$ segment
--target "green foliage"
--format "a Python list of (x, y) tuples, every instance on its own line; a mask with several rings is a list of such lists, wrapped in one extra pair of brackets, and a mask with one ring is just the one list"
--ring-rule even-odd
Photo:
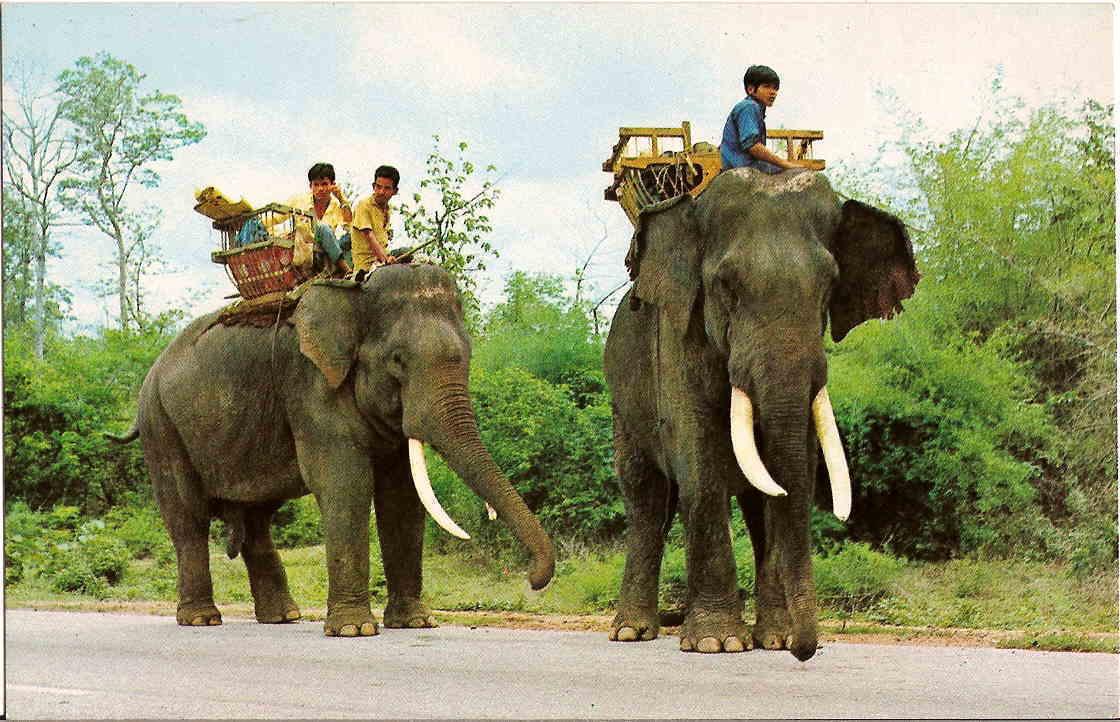
[[(1043, 407), (1030, 401), (1035, 391), (1031, 380), (1018, 366), (1001, 356), (999, 346), (937, 336), (921, 298), (915, 298), (906, 314), (885, 324), (871, 323), (857, 330), (833, 356), (830, 372), (831, 394), (846, 447), (853, 479), (853, 514), (846, 527), (850, 538), (885, 545), (900, 555), (937, 560), (956, 553), (1043, 554), (1048, 550), (1046, 532), (1050, 527), (1037, 508), (1035, 486), (1047, 461), (1054, 428)], [(826, 487), (818, 489), (818, 498), (829, 499)]]
[(274, 542), (278, 548), (289, 548), (311, 546), (324, 543), (324, 536), (318, 502), (312, 494), (287, 501), (274, 515), (272, 534)]
[(137, 210), (129, 205), (129, 194), (133, 182), (149, 189), (158, 186), (161, 177), (152, 167), (156, 162), (172, 160), (175, 151), (200, 141), (207, 135), (203, 125), (191, 121), (180, 110), (182, 103), (178, 97), (158, 91), (143, 92), (140, 88), (145, 76), (130, 64), (103, 52), (93, 57), (85, 56), (58, 76), (58, 90), (61, 96), (60, 116), (70, 123), (72, 140), (77, 152), (72, 174), (60, 185), (60, 197), (65, 208), (76, 214), (113, 241), (115, 280), (108, 287), (118, 296), (120, 329), (143, 328), (149, 324), (143, 303), (142, 279), (162, 257), (152, 239), (159, 217), (159, 209), (150, 206)]
[(1032, 110), (1004, 93), (997, 75), (986, 111), (973, 127), (932, 139), (917, 117), (896, 106), (901, 137), (868, 172), (840, 179), (838, 186), (897, 210), (909, 222), (923, 279), (905, 313), (882, 328), (868, 323), (833, 353), (832, 395), (855, 468), (854, 537), (890, 546), (896, 552), (929, 558), (975, 552), (1026, 556), (1075, 555), (1084, 573), (1116, 566), (1115, 233), (1114, 131), (1111, 106), (1063, 101)]
[(842, 545), (834, 554), (814, 558), (813, 571), (818, 598), (822, 606), (838, 610), (847, 617), (857, 610), (862, 611), (872, 608), (875, 604), (893, 593), (893, 587), (903, 568), (902, 561), (874, 550), (866, 543), (855, 542)]
[(602, 368), (602, 341), (593, 334), (590, 318), (584, 309), (566, 297), (563, 281), (559, 276), (542, 274), (532, 275), (520, 271), (512, 274), (506, 280), (504, 301), (487, 314), (478, 340), (474, 367), (486, 371), (518, 365), (538, 378), (554, 385), (566, 387), (576, 402), (582, 406), (594, 403), (597, 397), (606, 392)]
[(51, 340), (44, 362), (35, 359), (28, 339), (22, 334), (9, 334), (6, 339), (4, 373), (4, 449), (6, 492), (9, 498), (21, 499), (37, 510), (62, 503), (78, 506), (86, 513), (98, 513), (124, 500), (128, 492), (142, 488), (147, 483), (139, 445), (120, 446), (101, 435), (131, 423), (136, 391), (145, 373), (171, 335), (170, 331), (154, 328), (141, 335), (105, 330), (96, 338), (83, 336)]
[(58, 506), (46, 512), (34, 512), (25, 503), (16, 501), (7, 506), (5, 528), (5, 581), (10, 584), (22, 582), (29, 574), (44, 579), (52, 590), (101, 597), (106, 595), (109, 587), (122, 579), (130, 558), (128, 547), (113, 532), (103, 520), (82, 518), (76, 506)]
[(477, 284), (474, 274), (485, 269), (487, 257), (499, 255), (487, 238), (492, 229), (491, 221), (486, 212), (493, 207), (499, 196), (499, 191), (490, 177), (497, 169), (490, 164), (482, 171), (488, 178), (480, 181), (475, 175), (478, 168), (466, 156), (467, 142), (457, 143), (458, 157), (453, 160), (445, 156), (440, 137), (433, 135), (434, 146), (426, 162), (425, 176), (419, 183), (420, 192), (413, 194), (412, 204), (401, 204), (406, 234), (417, 246), (430, 243), (422, 253), (449, 272), (459, 285), (468, 319), (473, 319), (480, 307), (476, 292)]
[(103, 517), (110, 533), (124, 544), (133, 559), (153, 559), (162, 564), (170, 563), (175, 556), (168, 534), (157, 509), (151, 504), (140, 505), (130, 504), (112, 508)]

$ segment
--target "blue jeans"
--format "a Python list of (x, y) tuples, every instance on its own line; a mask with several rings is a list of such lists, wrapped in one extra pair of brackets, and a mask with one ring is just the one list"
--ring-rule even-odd
[(341, 238), (336, 238), (335, 234), (330, 226), (320, 221), (316, 221), (314, 225), (314, 231), (315, 239), (332, 263), (337, 263), (343, 252), (343, 247), (349, 248), (350, 244), (350, 236), (349, 232), (345, 233)]

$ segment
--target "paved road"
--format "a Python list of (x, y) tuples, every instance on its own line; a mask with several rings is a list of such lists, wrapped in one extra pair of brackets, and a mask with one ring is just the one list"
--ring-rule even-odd
[(183, 628), (167, 617), (135, 615), (8, 610), (5, 621), (6, 712), (9, 719), (57, 718), (411, 718), (456, 717), (587, 718), (870, 717), (917, 718), (1117, 717), (1120, 656), (982, 649), (830, 644), (805, 664), (786, 653), (756, 651), (737, 655), (682, 654), (671, 637), (632, 646), (606, 642), (605, 634), (448, 627), (431, 630), (384, 630), (378, 638), (359, 640), (325, 638), (319, 622), (272, 626), (235, 618), (216, 628)]

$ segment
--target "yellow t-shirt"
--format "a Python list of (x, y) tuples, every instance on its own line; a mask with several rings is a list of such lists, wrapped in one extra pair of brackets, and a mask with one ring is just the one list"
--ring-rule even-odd
[(389, 225), (389, 209), (383, 210), (375, 205), (372, 195), (361, 200), (356, 206), (351, 224), (351, 249), (354, 268), (370, 270), (377, 260), (364, 234), (359, 230), (367, 230), (372, 232), (373, 240), (380, 244), (383, 250), (387, 253), (390, 236)]
[[(337, 238), (341, 236), (347, 231), (348, 225), (343, 215), (341, 207), (337, 199), (332, 195), (327, 207), (320, 221), (331, 227)], [(314, 215), (314, 202), (312, 193), (309, 191), (293, 197), (286, 201), (284, 204)]]

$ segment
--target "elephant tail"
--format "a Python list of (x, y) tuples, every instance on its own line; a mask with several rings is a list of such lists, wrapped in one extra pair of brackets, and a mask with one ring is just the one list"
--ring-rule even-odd
[(135, 423), (130, 430), (125, 435), (116, 435), (106, 432), (102, 433), (106, 438), (118, 444), (126, 444), (134, 441), (139, 438), (139, 428)]

